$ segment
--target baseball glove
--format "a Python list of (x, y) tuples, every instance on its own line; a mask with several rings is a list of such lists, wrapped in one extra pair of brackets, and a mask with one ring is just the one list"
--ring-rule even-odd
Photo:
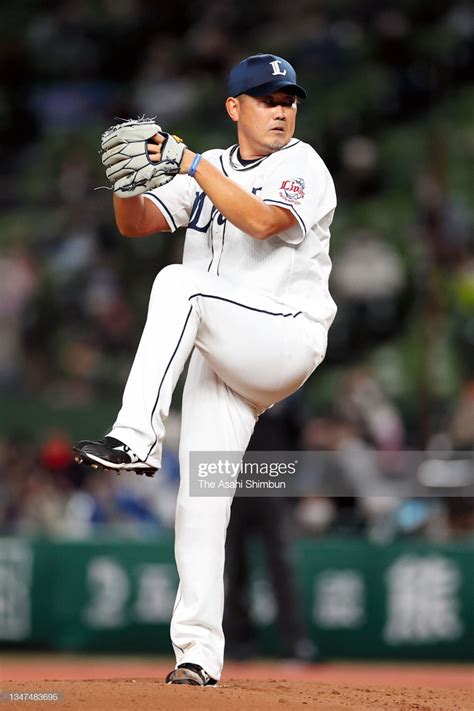
[[(186, 146), (181, 139), (163, 131), (154, 119), (141, 118), (136, 120), (128, 120), (113, 126), (103, 133), (101, 140), (101, 148), (100, 152), (103, 165), (106, 167), (106, 174), (112, 185), (114, 193), (123, 198), (132, 197), (166, 184), (178, 173), (181, 162)], [(157, 132), (166, 139), (161, 145), (161, 157), (159, 162), (151, 162), (148, 151), (148, 143)]]

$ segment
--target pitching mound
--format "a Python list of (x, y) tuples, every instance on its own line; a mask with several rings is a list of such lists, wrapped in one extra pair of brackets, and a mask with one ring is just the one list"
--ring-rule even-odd
[[(279, 708), (296, 709), (317, 709), (323, 711), (358, 711), (395, 709), (399, 711), (472, 711), (474, 702), (472, 691), (459, 689), (436, 689), (384, 687), (357, 687), (340, 684), (336, 686), (321, 683), (274, 680), (263, 682), (230, 679), (216, 688), (204, 688), (167, 686), (155, 679), (128, 680), (112, 679), (56, 682), (34, 682), (34, 692), (63, 692), (63, 700), (58, 702), (16, 701), (11, 708), (20, 709), (43, 708), (77, 710), (94, 709), (98, 711), (129, 711), (134, 708), (143, 711), (182, 711), (187, 708), (191, 711), (246, 711), (251, 708), (260, 711), (274, 711)], [(13, 690), (27, 692), (32, 690), (32, 683), (7, 684)], [(8, 691), (3, 684), (3, 692)]]
[(291, 667), (275, 664), (229, 664), (224, 678), (217, 688), (167, 686), (162, 682), (171, 664), (161, 660), (72, 658), (65, 655), (52, 657), (38, 655), (33, 657), (0, 658), (0, 691), (18, 693), (59, 693), (63, 698), (59, 701), (19, 700), (5, 705), (5, 709), (55, 709), (63, 711), (176, 711), (274, 711), (278, 709), (313, 709), (324, 711), (471, 711), (474, 707), (474, 694), (472, 666), (334, 664), (306, 667)]

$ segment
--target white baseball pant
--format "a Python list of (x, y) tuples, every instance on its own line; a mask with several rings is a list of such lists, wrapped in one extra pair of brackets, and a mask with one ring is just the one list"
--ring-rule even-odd
[(259, 414), (300, 387), (325, 356), (327, 336), (324, 327), (308, 319), (294, 308), (284, 306), (268, 297), (236, 286), (219, 277), (180, 265), (170, 265), (158, 274), (152, 290), (146, 324), (124, 392), (122, 407), (110, 435), (127, 444), (141, 459), (160, 468), (164, 425), (178, 378), (192, 352), (183, 396), (180, 444), (180, 485), (177, 503), (175, 530), (175, 555), (180, 580), (171, 626), (171, 637), (178, 664), (189, 662), (200, 664), (212, 678), (219, 679), (222, 671), (224, 651), (222, 624), (224, 597), (223, 579), (225, 536), (230, 514), (232, 496), (198, 497), (189, 495), (189, 453), (193, 451), (245, 451)]

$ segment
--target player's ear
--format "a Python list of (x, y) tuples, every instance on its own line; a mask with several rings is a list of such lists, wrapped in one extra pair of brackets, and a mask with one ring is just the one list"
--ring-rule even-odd
[(232, 121), (237, 122), (239, 117), (239, 109), (240, 107), (238, 98), (234, 97), (228, 97), (226, 101), (226, 109), (228, 114)]

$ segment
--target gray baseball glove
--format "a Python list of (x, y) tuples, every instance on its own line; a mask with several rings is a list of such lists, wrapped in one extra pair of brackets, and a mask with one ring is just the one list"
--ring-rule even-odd
[[(177, 137), (163, 131), (154, 119), (141, 118), (136, 120), (129, 120), (111, 127), (103, 133), (101, 140), (101, 160), (106, 169), (106, 175), (112, 184), (114, 193), (123, 198), (132, 197), (165, 184), (172, 180), (178, 172), (186, 145)], [(166, 139), (161, 145), (161, 158), (159, 162), (151, 162), (148, 151), (148, 143), (157, 132)]]

